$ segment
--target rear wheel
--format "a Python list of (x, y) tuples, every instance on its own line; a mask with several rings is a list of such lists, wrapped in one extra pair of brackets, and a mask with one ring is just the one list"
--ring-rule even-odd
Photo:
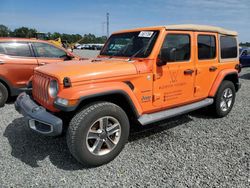
[(223, 117), (227, 115), (231, 110), (234, 104), (235, 100), (235, 94), (236, 96), (235, 88), (234, 84), (230, 81), (228, 81), (226, 80), (222, 82), (215, 97), (215, 101), (213, 106), (213, 110), (216, 116), (219, 117)]
[(75, 158), (81, 163), (87, 166), (98, 166), (109, 162), (115, 158), (121, 151), (127, 141), (129, 133), (129, 121), (127, 116), (125, 112), (118, 106), (112, 103), (104, 102), (98, 102), (87, 107), (74, 116), (70, 123), (67, 134), (67, 143), (70, 151)]
[(8, 91), (6, 87), (1, 83), (0, 84), (0, 107), (3, 107), (6, 102), (8, 98)]

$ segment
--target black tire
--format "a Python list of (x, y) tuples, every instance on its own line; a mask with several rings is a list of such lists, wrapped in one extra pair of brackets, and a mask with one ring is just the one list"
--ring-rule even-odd
[[(215, 116), (221, 118), (226, 116), (231, 110), (234, 104), (235, 100), (236, 93), (234, 84), (233, 83), (233, 82), (227, 80), (223, 80), (217, 92), (215, 97), (214, 98), (214, 104), (212, 106), (212, 111)], [(229, 101), (224, 105), (221, 105), (222, 101), (224, 100), (225, 103), (226, 99), (223, 98), (223, 95), (226, 90), (232, 91), (231, 92), (232, 96), (230, 106), (227, 104)], [(225, 108), (223, 108), (223, 106), (227, 107)]]
[(5, 104), (8, 98), (8, 91), (6, 87), (5, 88), (5, 84), (4, 86), (1, 82), (0, 85), (0, 107), (3, 107)]
[[(90, 167), (99, 166), (107, 163), (113, 160), (122, 150), (124, 146), (128, 139), (129, 133), (129, 121), (127, 116), (125, 112), (118, 106), (112, 103), (106, 102), (98, 102), (90, 105), (84, 108), (73, 117), (71, 121), (68, 129), (66, 139), (67, 137), (67, 144), (71, 153), (79, 162), (85, 166)], [(119, 134), (119, 140), (112, 150), (108, 153), (100, 156), (95, 154), (89, 150), (88, 146), (87, 136), (89, 131), (95, 122), (99, 119), (105, 117), (112, 117), (118, 120), (120, 129)]]

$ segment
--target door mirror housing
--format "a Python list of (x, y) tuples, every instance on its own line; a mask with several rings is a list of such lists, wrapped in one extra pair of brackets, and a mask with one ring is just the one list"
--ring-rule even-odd
[(68, 52), (67, 51), (67, 56), (71, 58), (74, 58), (74, 55), (72, 53)]
[(162, 48), (158, 57), (157, 65), (160, 66), (166, 65), (168, 61), (169, 62), (176, 61), (176, 48)]
[(158, 66), (163, 66), (167, 64), (167, 61), (165, 61), (159, 57), (158, 56), (157, 65)]
[(67, 52), (64, 58), (64, 60), (70, 60), (74, 59), (74, 55), (72, 53), (68, 52)]
[(157, 65), (159, 66), (163, 66), (167, 64), (169, 58), (168, 57), (167, 49), (168, 50), (167, 48), (162, 48), (159, 55), (158, 54), (158, 58)]

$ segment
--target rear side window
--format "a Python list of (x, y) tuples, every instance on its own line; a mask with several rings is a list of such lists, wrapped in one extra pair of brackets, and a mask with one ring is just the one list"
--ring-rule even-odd
[(221, 36), (220, 39), (221, 57), (222, 59), (235, 58), (237, 57), (237, 41), (235, 37), (229, 36)]
[(66, 52), (60, 49), (55, 47), (55, 46), (44, 43), (33, 43), (34, 49), (36, 53), (37, 57), (55, 58), (63, 58), (67, 56)]
[(32, 52), (31, 54), (30, 48), (28, 44), (29, 43), (9, 42), (4, 42), (0, 43), (0, 53), (3, 54), (13, 56), (19, 56), (28, 57), (32, 57)]
[(199, 35), (198, 38), (198, 57), (200, 60), (209, 59), (214, 59), (216, 56), (216, 47), (215, 36), (209, 35)]
[(165, 39), (162, 48), (167, 51), (166, 52), (167, 57), (166, 57), (168, 60), (168, 62), (175, 62), (182, 61), (186, 61), (190, 59), (190, 36), (187, 34), (168, 34)]

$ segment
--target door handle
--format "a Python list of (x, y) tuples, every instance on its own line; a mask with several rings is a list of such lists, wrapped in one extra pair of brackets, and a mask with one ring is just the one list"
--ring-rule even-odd
[(210, 72), (213, 72), (217, 70), (217, 67), (213, 66), (212, 65), (209, 69)]
[(0, 65), (5, 64), (5, 62), (0, 60)]
[(192, 75), (194, 71), (195, 70), (189, 69), (185, 70), (184, 69), (184, 74), (187, 75)]

